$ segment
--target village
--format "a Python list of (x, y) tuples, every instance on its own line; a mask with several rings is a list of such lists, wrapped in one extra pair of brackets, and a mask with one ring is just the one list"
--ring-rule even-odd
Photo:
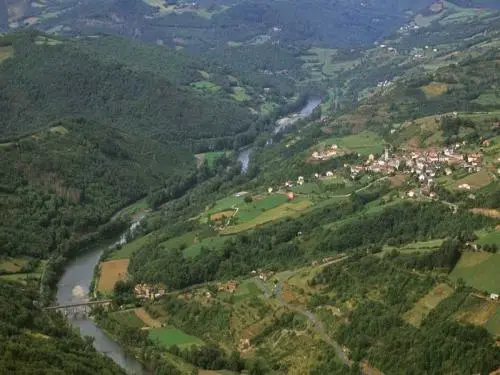
[[(436, 185), (438, 177), (478, 173), (483, 169), (484, 154), (479, 151), (469, 152), (466, 141), (444, 147), (434, 147), (415, 149), (409, 149), (403, 148), (393, 151), (386, 145), (382, 155), (378, 156), (371, 154), (362, 163), (350, 165), (344, 163), (344, 167), (352, 180), (356, 180), (364, 173), (382, 174), (384, 176), (389, 176), (398, 173), (406, 174), (413, 177), (421, 189), (426, 191), (432, 198), (436, 197), (431, 188)], [(336, 143), (311, 153), (310, 161), (323, 161), (346, 154)], [(322, 173), (314, 173), (314, 179), (333, 178), (336, 174), (332, 171), (326, 171)], [(467, 183), (458, 185), (458, 190), (472, 190), (471, 185)], [(297, 179), (297, 185), (303, 185), (304, 177), (300, 175)], [(483, 140), (482, 147), (490, 147), (490, 140)], [(288, 181), (284, 183), (285, 188), (289, 188), (294, 185)], [(409, 192), (410, 197), (416, 193)]]

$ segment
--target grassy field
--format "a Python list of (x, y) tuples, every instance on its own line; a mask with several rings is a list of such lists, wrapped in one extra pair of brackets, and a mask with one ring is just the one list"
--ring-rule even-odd
[(488, 185), (491, 181), (491, 177), (487, 170), (480, 170), (482, 171), (467, 176), (459, 180), (453, 182), (452, 188), (457, 189), (462, 184), (467, 184), (471, 186), (471, 189), (478, 189)]
[(262, 198), (256, 198), (251, 202), (248, 203), (244, 202), (238, 206), (239, 210), (236, 215), (239, 223), (246, 222), (253, 219), (265, 211), (272, 209), (281, 205), (288, 201), (287, 195), (281, 194), (273, 194)]
[(467, 284), (481, 291), (486, 291), (490, 293), (500, 293), (500, 254), (495, 254), (480, 252), (464, 252), (461, 257), (459, 262), (449, 276), (453, 280), (463, 279)]
[(124, 326), (139, 329), (145, 326), (145, 323), (139, 318), (135, 312), (135, 310), (129, 310), (125, 311), (120, 311), (112, 313), (111, 316), (114, 319)]
[(0, 46), (0, 63), (14, 55), (14, 50), (12, 46)]
[(166, 327), (164, 328), (157, 328), (149, 330), (149, 336), (152, 340), (156, 340), (163, 346), (167, 348), (171, 346), (176, 345), (180, 347), (188, 347), (194, 345), (202, 345), (203, 341), (196, 337), (188, 335), (182, 331), (174, 327)]
[(446, 284), (442, 283), (437, 285), (426, 295), (422, 298), (415, 304), (411, 310), (404, 314), (404, 319), (409, 323), (417, 327), (419, 327), (423, 319), (443, 300), (450, 296), (453, 292), (453, 288)]
[(199, 81), (191, 83), (191, 86), (196, 89), (201, 91), (208, 92), (215, 92), (221, 89), (221, 87), (211, 82), (206, 80), (201, 80), (203, 81)]
[(337, 144), (340, 148), (363, 155), (376, 154), (382, 153), (384, 141), (376, 133), (365, 131), (358, 134), (352, 135), (345, 137), (341, 138), (333, 137), (320, 143), (325, 146), (330, 146), (333, 144)]
[(247, 94), (245, 88), (241, 87), (234, 87), (233, 90), (233, 94), (231, 95), (235, 100), (240, 101), (246, 101), (250, 100), (250, 98)]
[(488, 320), (484, 326), (491, 334), (497, 337), (500, 337), (500, 306), (497, 306), (497, 308), (495, 312)]
[(220, 232), (226, 234), (231, 234), (238, 233), (243, 231), (248, 230), (260, 225), (286, 217), (292, 217), (297, 216), (300, 212), (305, 210), (312, 205), (311, 201), (305, 199), (303, 200), (297, 200), (292, 203), (286, 203), (279, 206), (271, 209), (264, 212), (252, 219), (248, 221), (234, 226), (230, 226), (225, 229)]
[(15, 273), (20, 272), (22, 268), (29, 260), (30, 259), (24, 258), (6, 258), (0, 260), (0, 271), (11, 273)]
[(209, 168), (213, 167), (215, 160), (227, 153), (224, 151), (218, 151), (216, 152), (211, 152), (196, 154), (195, 156), (197, 160), (197, 164), (198, 168), (202, 166), (205, 160), (206, 160)]
[(151, 234), (144, 236), (140, 237), (124, 245), (119, 249), (112, 252), (108, 258), (108, 259), (113, 260), (126, 259), (130, 259), (135, 252), (142, 246), (146, 244), (151, 238)]
[(226, 241), (230, 239), (231, 236), (219, 236), (213, 237), (206, 238), (192, 245), (187, 247), (183, 252), (185, 257), (190, 258), (197, 256), (201, 251), (202, 247), (208, 248), (212, 250), (216, 250), (222, 247)]
[(250, 280), (246, 280), (239, 286), (234, 295), (234, 302), (238, 302), (254, 296), (258, 296), (261, 294), (261, 290), (259, 288), (255, 283), (253, 279), (248, 279)]
[(112, 260), (103, 262), (100, 267), (100, 274), (98, 282), (98, 291), (102, 293), (109, 293), (113, 291), (114, 286), (117, 281), (122, 280), (126, 277), (129, 260), (127, 259), (121, 259), (117, 260)]
[(477, 234), (478, 238), (477, 243), (480, 245), (484, 245), (489, 244), (487, 245), (495, 244), (500, 247), (500, 231), (487, 231), (483, 230), (485, 231), (478, 231)]
[[(382, 251), (384, 252), (377, 254), (381, 256), (385, 253), (387, 253), (395, 249), (396, 250), (403, 254), (409, 254), (418, 252), (423, 253), (435, 251), (439, 249), (444, 240), (440, 239), (436, 239), (434, 240), (426, 241), (410, 243), (405, 245), (401, 247), (397, 247), (386, 245), (385, 244)], [(385, 204), (384, 208), (388, 206)]]
[(243, 203), (244, 203), (244, 196), (240, 196), (232, 195), (230, 196), (219, 200), (212, 206), (214, 207), (209, 207), (208, 214), (213, 214), (222, 211), (224, 211), (237, 207)]

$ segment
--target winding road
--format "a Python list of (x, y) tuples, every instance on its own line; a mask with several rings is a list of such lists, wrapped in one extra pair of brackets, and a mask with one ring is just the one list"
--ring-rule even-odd
[[(278, 300), (281, 305), (306, 317), (312, 324), (315, 330), (320, 336), (322, 340), (333, 347), (338, 358), (347, 366), (351, 366), (352, 362), (346, 355), (339, 343), (332, 339), (327, 333), (321, 321), (317, 319), (313, 312), (305, 308), (292, 305), (284, 300), (281, 295), (281, 283), (277, 283), (275, 289), (275, 294)], [(274, 294), (271, 287), (260, 279), (256, 279), (256, 284), (261, 290), (267, 299)], [(337, 263), (346, 260), (347, 256), (328, 263), (326, 265)], [(291, 277), (299, 271), (295, 271), (290, 277)]]

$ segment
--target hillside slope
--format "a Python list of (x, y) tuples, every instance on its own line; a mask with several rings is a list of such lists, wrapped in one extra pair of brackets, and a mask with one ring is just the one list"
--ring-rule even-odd
[(109, 219), (115, 211), (147, 195), (150, 191), (174, 183), (179, 183), (180, 175), (187, 176), (194, 168), (194, 160), (186, 151), (174, 150), (160, 143), (128, 134), (108, 126), (83, 120), (68, 120), (55, 123), (47, 130), (0, 145), (0, 158), (2, 166), (0, 173), (0, 213), (2, 224), (0, 231), (1, 253), (8, 256), (28, 255), (45, 258), (63, 242), (92, 230)]

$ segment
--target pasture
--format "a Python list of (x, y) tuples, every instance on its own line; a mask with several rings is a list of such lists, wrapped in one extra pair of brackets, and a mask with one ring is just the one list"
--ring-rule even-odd
[(424, 318), (442, 301), (448, 297), (453, 293), (453, 288), (446, 284), (442, 283), (437, 285), (426, 295), (418, 301), (413, 307), (413, 308), (404, 314), (404, 319), (410, 324), (416, 327), (419, 327)]
[(485, 291), (489, 293), (500, 293), (500, 254), (495, 254), (483, 252), (464, 252), (456, 266), (450, 274), (450, 278), (455, 281), (460, 278), (464, 280), (466, 284), (475, 288), (481, 291)]
[(376, 134), (372, 132), (368, 131), (364, 131), (360, 133), (340, 138), (334, 137), (321, 142), (321, 145), (325, 146), (329, 146), (336, 144), (342, 149), (346, 152), (351, 152), (358, 153), (364, 156), (371, 154), (380, 154), (383, 152), (384, 144), (384, 140)]
[(189, 335), (178, 329), (174, 327), (166, 327), (164, 328), (156, 328), (149, 330), (149, 336), (153, 341), (157, 341), (163, 346), (167, 348), (176, 345), (180, 347), (188, 347), (194, 345), (203, 345), (203, 341), (198, 338), (194, 336)]
[(108, 293), (112, 293), (115, 283), (120, 280), (124, 280), (127, 275), (127, 271), (129, 260), (127, 259), (119, 259), (117, 260), (111, 260), (101, 263), (100, 270), (100, 274), (98, 282), (98, 291), (105, 294)]
[[(432, 252), (438, 250), (444, 240), (442, 239), (434, 239), (434, 240), (415, 242), (407, 244), (403, 246), (399, 247), (384, 245), (383, 252), (378, 254), (380, 256), (393, 250), (397, 250), (402, 254), (423, 253)], [(383, 208), (387, 207), (386, 204)]]
[(248, 221), (233, 226), (229, 226), (220, 232), (224, 234), (233, 234), (248, 230), (260, 225), (273, 221), (287, 217), (293, 217), (298, 215), (312, 205), (312, 202), (308, 200), (299, 200), (297, 199), (293, 202), (284, 204), (261, 213), (261, 214)]
[(127, 311), (122, 311), (114, 312), (110, 314), (112, 318), (122, 325), (127, 327), (139, 329), (143, 328), (145, 325), (143, 321), (138, 317), (135, 311), (136, 310), (125, 310)]
[(232, 237), (230, 236), (219, 236), (215, 237), (209, 237), (202, 240), (184, 249), (183, 253), (186, 258), (192, 258), (200, 254), (202, 248), (208, 248), (206, 249), (216, 250), (223, 247), (226, 242)]
[(487, 170), (484, 169), (479, 172), (469, 175), (457, 181), (454, 181), (452, 185), (453, 189), (458, 189), (459, 185), (466, 184), (470, 185), (471, 189), (479, 189), (488, 185), (492, 181), (490, 175)]

